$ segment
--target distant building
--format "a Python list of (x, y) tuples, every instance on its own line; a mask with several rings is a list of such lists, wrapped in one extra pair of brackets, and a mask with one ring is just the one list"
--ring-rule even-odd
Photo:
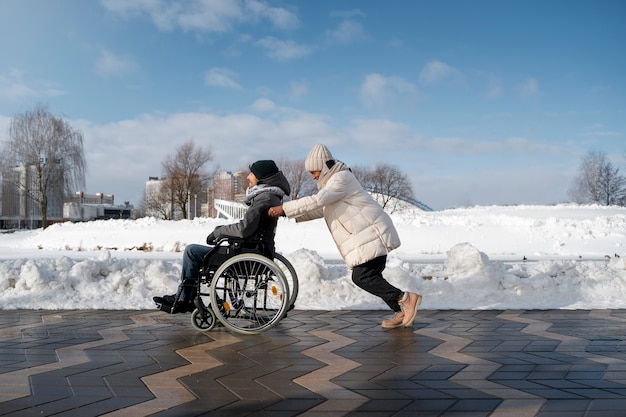
[(158, 195), (160, 188), (161, 182), (158, 177), (149, 177), (148, 181), (146, 183), (146, 198), (151, 197)]
[[(42, 215), (40, 206), (41, 194), (36, 183), (36, 175), (35, 166), (21, 164), (4, 172), (0, 188), (0, 227), (5, 229), (10, 228), (37, 228), (42, 226)], [(63, 184), (56, 184), (56, 187), (49, 189), (47, 197), (47, 218), (49, 223), (62, 221), (64, 196), (63, 195)]]
[(248, 173), (247, 171), (240, 171), (233, 174), (233, 183), (234, 201), (242, 202), (245, 197), (246, 192), (248, 185), (247, 177)]
[(161, 191), (163, 183), (163, 179), (159, 179), (158, 177), (150, 177), (146, 183), (145, 198), (146, 198), (145, 207), (146, 215), (161, 218), (175, 218), (174, 207), (173, 200), (166, 201), (161, 198)]
[[(218, 211), (215, 209), (214, 200), (243, 201), (248, 184), (247, 181), (247, 172), (243, 171), (233, 173), (224, 171), (216, 174), (211, 180), (205, 191), (205, 192), (189, 195), (189, 217), (192, 219), (199, 216), (212, 217), (218, 217)], [(164, 180), (157, 177), (150, 177), (146, 183), (146, 215), (161, 218), (178, 219), (182, 218), (182, 214), (175, 206), (172, 201), (165, 201), (161, 193), (161, 188)]]
[[(1, 178), (0, 191), (0, 229), (34, 229), (42, 226), (42, 215), (39, 202), (42, 198), (36, 183), (35, 165), (27, 166), (21, 165), (4, 172)], [(48, 190), (47, 219), (49, 224), (66, 221), (83, 221), (99, 219), (124, 218), (131, 218), (133, 214), (133, 206), (127, 202), (122, 205), (115, 205), (113, 195), (100, 193), (88, 194), (80, 191), (73, 195), (64, 195), (62, 183)]]
[(209, 217), (218, 217), (218, 212), (215, 208), (214, 200), (242, 201), (247, 187), (247, 173), (242, 171), (234, 173), (224, 171), (215, 175), (212, 180), (212, 185), (208, 187), (207, 194), (207, 208), (206, 212)]
[[(165, 184), (166, 178), (150, 177), (146, 183), (145, 196), (145, 215), (160, 218), (178, 220), (183, 218), (183, 213), (175, 202), (173, 196), (167, 199), (162, 190)], [(207, 192), (188, 195), (187, 204), (188, 216), (192, 219), (197, 217), (206, 215)]]
[(213, 187), (214, 199), (234, 200), (235, 190), (234, 186), (235, 184), (234, 177), (231, 172), (223, 172), (216, 174), (213, 178)]
[(91, 194), (86, 194), (81, 191), (76, 193), (76, 197), (72, 198), (71, 201), (66, 201), (63, 206), (63, 219), (71, 221), (84, 221), (114, 219), (128, 219), (132, 217), (133, 211), (133, 206), (126, 202), (122, 205), (114, 205), (114, 195), (101, 193)]

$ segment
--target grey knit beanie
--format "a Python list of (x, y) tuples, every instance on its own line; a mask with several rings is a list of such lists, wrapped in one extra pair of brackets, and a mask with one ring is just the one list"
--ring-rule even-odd
[(305, 170), (309, 172), (318, 171), (322, 171), (325, 166), (327, 161), (334, 160), (333, 156), (326, 146), (322, 144), (316, 144), (310, 152), (305, 161)]

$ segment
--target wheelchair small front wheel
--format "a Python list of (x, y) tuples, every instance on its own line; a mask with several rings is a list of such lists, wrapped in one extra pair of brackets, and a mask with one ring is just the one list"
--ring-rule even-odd
[(196, 330), (204, 332), (212, 330), (215, 327), (217, 320), (211, 308), (210, 307), (201, 309), (197, 308), (192, 312), (191, 317), (191, 321), (192, 325)]

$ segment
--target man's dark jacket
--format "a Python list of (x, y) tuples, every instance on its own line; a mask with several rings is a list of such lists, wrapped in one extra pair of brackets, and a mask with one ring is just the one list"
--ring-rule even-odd
[[(236, 223), (227, 225), (217, 226), (213, 232), (215, 238), (229, 237), (242, 238), (248, 241), (254, 241), (258, 240), (262, 241), (265, 249), (264, 255), (272, 259), (274, 255), (275, 248), (274, 241), (277, 223), (277, 218), (269, 217), (268, 212), (269, 208), (282, 205), (283, 192), (286, 196), (290, 194), (290, 186), (288, 181), (281, 171), (269, 177), (262, 180), (257, 183), (262, 186), (264, 191), (259, 193), (253, 198), (249, 207), (243, 219)], [(276, 187), (282, 191), (282, 193), (277, 191)]]

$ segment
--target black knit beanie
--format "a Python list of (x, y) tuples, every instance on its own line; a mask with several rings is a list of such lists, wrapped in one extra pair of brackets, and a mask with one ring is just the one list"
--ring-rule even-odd
[(266, 179), (279, 172), (278, 168), (273, 160), (259, 160), (250, 165), (250, 171), (255, 175), (258, 180)]

